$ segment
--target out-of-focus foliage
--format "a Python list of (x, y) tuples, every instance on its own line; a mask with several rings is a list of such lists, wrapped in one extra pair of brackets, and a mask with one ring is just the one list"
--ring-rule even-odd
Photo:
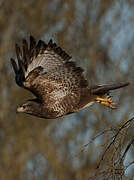
[[(125, 167), (129, 162), (134, 161), (134, 147), (130, 148), (123, 164), (118, 164), (118, 160), (134, 135), (132, 123), (127, 131), (123, 130), (108, 151), (99, 169), (95, 169), (107, 145), (111, 140), (111, 136), (116, 134), (116, 130), (134, 114), (134, 90), (133, 86), (119, 90), (113, 93), (119, 104), (119, 108), (114, 111), (97, 104), (79, 113), (71, 115), (55, 120), (45, 120), (21, 114), (15, 114), (16, 106), (33, 95), (15, 85), (14, 76), (10, 63), (10, 57), (15, 56), (14, 43), (21, 43), (21, 38), (28, 38), (30, 34), (35, 36), (38, 40), (40, 38), (47, 41), (51, 38), (55, 41), (72, 56), (74, 61), (85, 69), (85, 74), (88, 79), (90, 84), (97, 84), (110, 83), (122, 81), (134, 81), (134, 75), (134, 3), (130, 0), (115, 1), (111, 0), (90, 0), (85, 1), (81, 0), (28, 0), (19, 1), (17, 0), (0, 0), (0, 100), (0, 179), (5, 180), (13, 180), (24, 179), (29, 180), (33, 179), (44, 180), (48, 179), (63, 180), (103, 179), (105, 174), (108, 179), (115, 179), (122, 178), (126, 180), (134, 178), (134, 169), (133, 165), (128, 167), (126, 171), (121, 173), (120, 169)], [(81, 151), (82, 146), (87, 143), (95, 136), (105, 130), (112, 128), (109, 134), (105, 133), (94, 140)], [(114, 163), (119, 165), (118, 167)]]

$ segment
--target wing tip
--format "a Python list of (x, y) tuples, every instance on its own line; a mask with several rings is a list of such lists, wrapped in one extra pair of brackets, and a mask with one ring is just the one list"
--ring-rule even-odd
[(14, 59), (12, 58), (10, 58), (11, 64), (16, 75), (18, 72), (18, 68), (16, 63)]
[[(23, 47), (27, 48), (29, 52), (31, 60), (32, 58), (33, 60), (33, 58), (38, 56), (39, 54), (43, 54), (45, 51), (46, 50), (54, 51), (57, 55), (61, 56), (65, 61), (67, 61), (72, 58), (71, 56), (67, 54), (64, 50), (55, 43), (54, 43), (52, 39), (51, 38), (47, 44), (46, 45), (45, 41), (41, 40), (39, 40), (37, 44), (36, 41), (34, 37), (35, 36), (30, 35), (29, 39), (30, 43), (30, 47), (28, 49), (28, 43), (26, 39), (25, 38), (23, 39), (22, 40)], [(21, 52), (19, 51), (21, 51), (20, 48), (17, 43), (15, 44), (16, 54), (20, 55)], [(21, 55), (22, 57), (22, 54)]]
[(30, 42), (32, 41), (36, 41), (35, 40), (34, 36), (30, 35), (29, 40), (30, 38)]
[(65, 60), (67, 61), (72, 58), (69, 54), (68, 56), (68, 53), (67, 53), (59, 46), (55, 43), (54, 44), (52, 39), (50, 39), (47, 45), (46, 49), (51, 51), (52, 50), (53, 51), (60, 56)]

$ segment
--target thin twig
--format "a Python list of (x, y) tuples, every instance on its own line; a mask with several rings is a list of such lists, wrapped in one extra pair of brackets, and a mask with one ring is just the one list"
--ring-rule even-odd
[(133, 164), (134, 164), (134, 161), (130, 162), (125, 168), (125, 170)]
[(123, 162), (126, 156), (128, 151), (133, 143), (134, 143), (134, 137), (133, 137), (129, 144), (127, 146), (124, 152), (120, 161), (121, 162)]
[(91, 139), (88, 143), (83, 145), (80, 151), (80, 152), (77, 153), (74, 157), (80, 156), (78, 155), (81, 154), (89, 144), (91, 144), (93, 141), (107, 132), (112, 131), (112, 128), (108, 128), (110, 129), (107, 129), (98, 134)]
[(107, 147), (102, 155), (102, 156), (97, 166), (97, 170), (99, 168), (102, 161), (103, 160), (106, 153), (109, 149), (111, 146), (115, 141), (120, 132), (121, 131), (125, 128), (130, 125), (130, 124), (134, 119), (134, 117), (130, 119), (123, 124), (118, 130), (116, 134), (112, 137), (113, 139)]

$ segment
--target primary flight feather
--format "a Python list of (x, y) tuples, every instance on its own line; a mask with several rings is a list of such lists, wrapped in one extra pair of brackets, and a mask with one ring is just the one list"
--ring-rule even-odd
[(15, 73), (15, 77), (17, 85), (24, 88), (28, 90), (34, 94), (36, 98), (28, 100), (23, 104), (17, 108), (17, 111), (29, 114), (43, 118), (53, 119), (68, 114), (80, 111), (84, 108), (89, 106), (95, 102), (98, 102), (107, 106), (112, 109), (115, 108), (115, 103), (111, 99), (109, 95), (109, 91), (112, 90), (127, 86), (130, 83), (120, 83), (109, 85), (89, 86), (87, 81), (83, 75), (83, 69), (79, 67), (76, 67), (75, 63), (70, 60), (71, 58), (67, 53), (50, 40), (47, 45), (44, 41), (40, 40), (36, 43), (35, 39), (30, 35), (30, 45), (28, 45), (27, 41), (23, 39), (22, 51), (20, 47), (16, 44), (17, 65), (15, 60), (11, 57), (11, 63), (13, 67)]

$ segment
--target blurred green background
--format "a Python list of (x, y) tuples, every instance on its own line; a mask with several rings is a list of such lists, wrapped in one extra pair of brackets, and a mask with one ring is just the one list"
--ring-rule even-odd
[[(47, 42), (51, 38), (72, 56), (77, 65), (82, 66), (85, 70), (85, 75), (91, 85), (129, 81), (133, 82), (134, 78), (134, 2), (130, 0), (115, 1), (115, 0), (53, 0), (25, 0), (21, 1), (17, 0), (7, 0), (9, 1), (0, 0), (0, 100), (0, 180), (81, 180), (96, 179), (100, 180), (107, 176), (108, 180), (122, 178), (126, 180), (131, 180), (134, 176), (134, 165), (130, 166), (122, 175), (115, 173), (116, 168), (113, 162), (117, 162), (129, 141), (134, 135), (133, 125), (126, 131), (124, 136), (118, 139), (116, 143), (108, 152), (102, 163), (100, 170), (96, 170), (97, 164), (108, 143), (110, 142), (111, 135), (114, 135), (114, 131), (99, 137), (87, 146), (83, 147), (83, 145), (89, 142), (92, 138), (106, 129), (113, 127), (118, 127), (134, 115), (134, 89), (133, 85), (112, 93), (119, 106), (118, 110), (111, 110), (98, 104), (93, 105), (93, 106), (78, 113), (54, 120), (45, 120), (27, 115), (23, 114), (16, 114), (16, 106), (21, 103), (26, 99), (32, 96), (30, 93), (18, 87), (15, 82), (14, 75), (10, 62), (10, 58), (15, 56), (15, 51), (14, 47), (15, 43), (21, 44), (22, 37), (28, 39), (31, 34), (38, 40), (41, 39)], [(134, 149), (132, 145), (123, 164), (123, 169), (130, 161), (134, 161)]]

